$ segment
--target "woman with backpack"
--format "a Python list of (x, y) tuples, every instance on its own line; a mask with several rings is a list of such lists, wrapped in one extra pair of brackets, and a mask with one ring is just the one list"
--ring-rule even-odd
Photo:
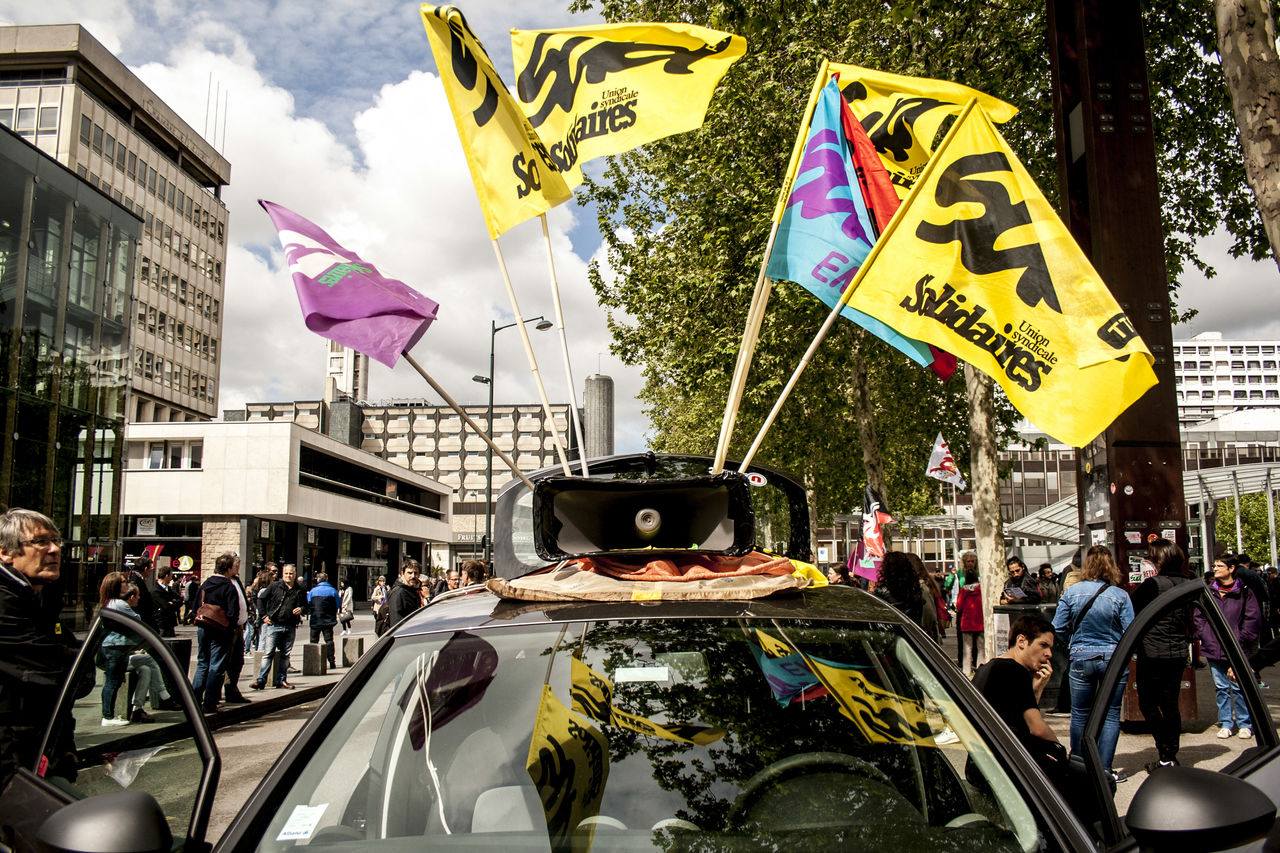
[[(1147, 765), (1147, 770), (1177, 765), (1181, 725), (1179, 701), (1183, 673), (1187, 663), (1191, 621), (1187, 608), (1166, 613), (1151, 625), (1143, 637), (1138, 649), (1135, 680), (1140, 710), (1148, 724), (1158, 752), (1158, 760)], [(1144, 580), (1133, 593), (1134, 613), (1139, 613), (1165, 592), (1190, 580), (1186, 571), (1185, 555), (1175, 543), (1163, 538), (1152, 541), (1148, 547), (1149, 557), (1158, 574)]]
[[(1069, 637), (1069, 682), (1071, 694), (1070, 742), (1072, 754), (1079, 754), (1080, 739), (1097, 690), (1120, 638), (1134, 619), (1134, 611), (1130, 598), (1121, 587), (1122, 578), (1110, 551), (1106, 546), (1096, 545), (1088, 550), (1081, 573), (1082, 579), (1062, 594), (1052, 623), (1057, 635)], [(1105, 768), (1116, 783), (1125, 781), (1126, 775), (1112, 767), (1119, 736), (1121, 704), (1127, 679), (1127, 672), (1119, 680), (1110, 702), (1098, 745)]]

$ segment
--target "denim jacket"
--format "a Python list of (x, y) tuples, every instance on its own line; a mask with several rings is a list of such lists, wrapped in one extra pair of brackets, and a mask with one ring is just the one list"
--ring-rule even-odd
[(1071, 661), (1110, 657), (1122, 635), (1134, 619), (1134, 610), (1129, 596), (1119, 587), (1111, 587), (1101, 594), (1088, 611), (1082, 623), (1070, 634), (1072, 624), (1104, 582), (1097, 580), (1086, 580), (1074, 584), (1061, 595), (1053, 622), (1054, 631), (1064, 636), (1070, 633), (1069, 654)]

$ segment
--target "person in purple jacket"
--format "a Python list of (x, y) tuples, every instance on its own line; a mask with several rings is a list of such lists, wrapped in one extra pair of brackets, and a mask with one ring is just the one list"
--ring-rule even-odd
[[(1218, 710), (1219, 738), (1230, 738), (1234, 732), (1242, 739), (1252, 739), (1251, 720), (1247, 704), (1229, 668), (1226, 652), (1202, 612), (1197, 610), (1193, 617), (1193, 635), (1200, 641), (1202, 657), (1207, 660), (1213, 676)], [(1228, 554), (1215, 559), (1213, 567), (1213, 580), (1208, 585), (1225, 621), (1247, 654), (1255, 647), (1261, 631), (1262, 613), (1260, 604), (1255, 595), (1235, 577), (1234, 559)]]

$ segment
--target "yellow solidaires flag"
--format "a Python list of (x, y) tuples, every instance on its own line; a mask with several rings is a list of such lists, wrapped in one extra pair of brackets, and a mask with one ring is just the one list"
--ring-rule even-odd
[(548, 154), (571, 188), (582, 182), (581, 164), (597, 157), (624, 152), (642, 144), (700, 127), (715, 87), (731, 65), (745, 54), (745, 40), (738, 36), (699, 26), (667, 23), (631, 23), (552, 30), (511, 30), (518, 100), (536, 133), (546, 142)]
[(841, 92), (876, 147), (900, 199), (905, 199), (930, 158), (935, 138), (942, 123), (949, 116), (957, 115), (975, 98), (993, 122), (1003, 123), (1016, 115), (1017, 109), (1008, 103), (961, 84), (934, 79), (901, 75), (846, 64), (830, 63), (827, 69), (838, 74)]
[(543, 684), (540, 700), (526, 763), (526, 769), (542, 801), (552, 850), (591, 849), (590, 831), (578, 829), (583, 820), (598, 814), (609, 772), (608, 745), (602, 733), (588, 721), (565, 706), (548, 685)]
[(916, 186), (872, 250), (851, 287), (850, 304), (908, 335), (946, 350), (995, 378), (1021, 413), (1049, 435), (1077, 447), (1086, 445), (1157, 381), (1150, 352), (1072, 236), (981, 107), (972, 102), (934, 154)]
[(571, 191), (539, 137), (516, 104), (482, 46), (457, 7), (422, 5), (420, 10), (428, 38), (454, 119), (491, 238), (495, 238), (511, 227), (540, 214), (571, 197)]
[(725, 730), (719, 727), (682, 724), (668, 725), (657, 723), (648, 718), (628, 713), (613, 706), (613, 684), (607, 677), (597, 672), (577, 658), (572, 658), (571, 705), (573, 711), (602, 723), (610, 724), (652, 737), (699, 745), (705, 745), (716, 742), (725, 736)]

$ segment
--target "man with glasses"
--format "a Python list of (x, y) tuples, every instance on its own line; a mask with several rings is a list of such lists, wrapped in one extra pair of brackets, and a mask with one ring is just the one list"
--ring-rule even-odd
[(70, 632), (63, 632), (58, 617), (61, 607), (60, 592), (49, 586), (59, 580), (63, 541), (55, 524), (46, 515), (30, 510), (12, 509), (0, 516), (0, 790), (21, 766), (34, 767), (39, 751), (42, 733), (54, 710), (64, 678), (74, 662), (76, 652)]

